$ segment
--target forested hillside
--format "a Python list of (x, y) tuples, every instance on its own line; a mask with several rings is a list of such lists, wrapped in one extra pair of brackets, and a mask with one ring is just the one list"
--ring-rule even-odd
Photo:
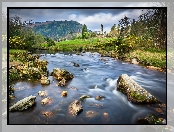
[(50, 21), (44, 22), (41, 24), (39, 24), (33, 27), (34, 31), (37, 33), (39, 33), (46, 37), (53, 38), (55, 40), (60, 39), (68, 35), (72, 35), (72, 34), (81, 32), (82, 30), (83, 25), (75, 21), (68, 21), (64, 20), (66, 21)]

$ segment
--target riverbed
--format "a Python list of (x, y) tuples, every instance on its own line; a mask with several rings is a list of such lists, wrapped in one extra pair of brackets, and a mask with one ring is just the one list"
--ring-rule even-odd
[[(63, 52), (58, 52), (53, 54), (40, 52), (41, 57), (40, 58), (48, 61), (48, 69), (50, 73), (53, 71), (53, 68), (63, 68), (72, 73), (74, 77), (72, 80), (68, 81), (66, 85), (62, 87), (56, 85), (58, 81), (54, 79), (50, 74), (49, 78), (51, 82), (49, 85), (41, 85), (39, 81), (32, 82), (30, 81), (20, 81), (14, 84), (14, 87), (18, 89), (14, 94), (15, 98), (9, 100), (9, 106), (10, 106), (19, 100), (31, 95), (36, 96), (35, 105), (27, 110), (20, 112), (9, 112), (9, 124), (137, 124), (137, 119), (148, 115), (149, 114), (155, 114), (158, 118), (162, 118), (166, 119), (166, 110), (162, 113), (156, 112), (154, 105), (142, 104), (135, 104), (128, 101), (126, 96), (120, 92), (116, 90), (116, 85), (118, 77), (122, 74), (126, 74), (129, 76), (145, 89), (153, 95), (163, 103), (166, 104), (166, 74), (162, 72), (147, 69), (143, 67), (118, 60), (108, 57), (101, 57), (100, 53), (94, 52), (95, 53), (87, 52), (77, 55), (73, 53)], [(83, 95), (88, 95), (92, 98), (87, 98), (82, 101), (83, 111), (76, 116), (72, 116), (68, 111), (68, 107), (74, 100), (78, 99)], [(41, 100), (45, 97), (38, 96), (38, 92), (45, 90), (47, 94), (47, 97), (52, 98), (52, 103), (44, 105), (40, 104)], [(97, 95), (106, 97), (102, 100), (96, 100), (95, 98)], [(47, 111), (53, 113), (49, 116), (45, 116), (41, 113)], [(67, 97), (61, 97), (62, 91), (67, 91)], [(72, 62), (79, 64), (79, 67), (75, 67)], [(90, 116), (88, 115), (89, 111), (94, 113)]]

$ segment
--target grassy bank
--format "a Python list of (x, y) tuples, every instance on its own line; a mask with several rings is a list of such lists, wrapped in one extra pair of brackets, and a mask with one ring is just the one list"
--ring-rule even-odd
[[(84, 50), (85, 51), (91, 51), (91, 52), (95, 51), (99, 52), (102, 56), (106, 56), (119, 59), (124, 61), (131, 62), (132, 59), (136, 59), (140, 65), (148, 67), (152, 69), (156, 69), (161, 71), (165, 71), (166, 69), (166, 51), (164, 50), (159, 50), (158, 48), (146, 47), (150, 45), (143, 44), (143, 46), (141, 42), (137, 37), (131, 36), (130, 37), (121, 39), (115, 38), (98, 38), (82, 39), (68, 40), (60, 42), (56, 42), (54, 46), (48, 46), (48, 44), (46, 43), (39, 45), (35, 46), (35, 48), (42, 49), (46, 49), (52, 51), (67, 51), (80, 52)], [(173, 61), (168, 64), (172, 67), (174, 63)], [(171, 51), (170, 56), (173, 57), (174, 52)], [(13, 50), (10, 50), (10, 54), (17, 51)], [(25, 52), (25, 50), (21, 50), (17, 52)], [(148, 40), (147, 43), (151, 42), (152, 44), (152, 42)], [(143, 42), (145, 43), (144, 39)]]
[[(102, 54), (102, 56), (106, 56), (120, 59), (124, 61), (132, 62), (130, 61), (135, 58), (139, 63), (140, 65), (145, 66), (146, 66), (152, 69), (156, 69), (161, 71), (165, 71), (166, 67), (166, 51), (164, 50), (160, 50), (157, 48), (151, 48), (138, 46), (134, 44), (134, 46), (130, 41), (130, 39), (127, 40), (127, 43), (131, 43), (128, 46), (125, 44), (122, 44), (120, 45), (121, 49), (125, 45), (128, 47), (124, 48), (131, 49), (132, 46), (137, 47), (135, 46), (139, 47), (134, 49), (135, 50), (130, 50), (130, 52), (127, 52), (123, 54), (121, 54), (115, 50), (118, 46), (115, 45), (119, 43), (125, 43), (123, 42), (119, 42), (119, 40), (114, 38), (93, 38), (89, 39), (85, 39), (85, 40), (80, 39), (64, 41), (56, 43), (56, 45), (54, 46), (49, 47), (48, 49), (52, 50), (63, 51), (76, 51), (78, 52), (83, 50), (88, 51), (96, 51)], [(174, 62), (170, 62), (171, 67), (174, 63)], [(172, 56), (174, 52), (171, 52), (170, 55)]]

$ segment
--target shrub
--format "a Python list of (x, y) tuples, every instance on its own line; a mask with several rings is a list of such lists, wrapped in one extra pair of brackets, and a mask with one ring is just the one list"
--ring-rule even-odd
[(22, 39), (18, 36), (13, 36), (15, 37), (10, 37), (9, 40), (9, 47), (12, 49), (25, 49), (26, 47), (26, 43), (24, 43)]
[(51, 39), (49, 39), (48, 38), (47, 43), (49, 47), (51, 46), (55, 46), (55, 42)]

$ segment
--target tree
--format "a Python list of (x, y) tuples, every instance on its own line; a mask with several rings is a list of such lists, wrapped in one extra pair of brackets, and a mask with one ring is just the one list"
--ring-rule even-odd
[[(10, 39), (9, 40), (10, 44), (10, 48), (23, 49), (27, 49), (29, 50), (33, 48), (31, 47), (38, 43), (41, 43), (41, 40), (43, 43), (43, 39), (40, 34), (38, 37), (30, 26), (29, 28), (26, 24), (28, 23), (26, 23), (21, 21), (21, 18), (18, 16), (13, 16), (15, 17), (10, 17), (9, 20), (9, 35)], [(31, 24), (29, 21), (29, 25)]]
[(111, 31), (115, 30), (116, 28), (116, 24), (115, 24), (111, 27)]
[(123, 17), (125, 18), (122, 18), (119, 22), (119, 24), (121, 28), (120, 35), (123, 37), (128, 35), (127, 31), (129, 31), (130, 27), (129, 25), (131, 24), (131, 19), (126, 16)]
[(82, 39), (86, 38), (85, 37), (86, 32), (85, 34), (86, 31), (87, 33), (87, 27), (84, 23), (82, 30)]

